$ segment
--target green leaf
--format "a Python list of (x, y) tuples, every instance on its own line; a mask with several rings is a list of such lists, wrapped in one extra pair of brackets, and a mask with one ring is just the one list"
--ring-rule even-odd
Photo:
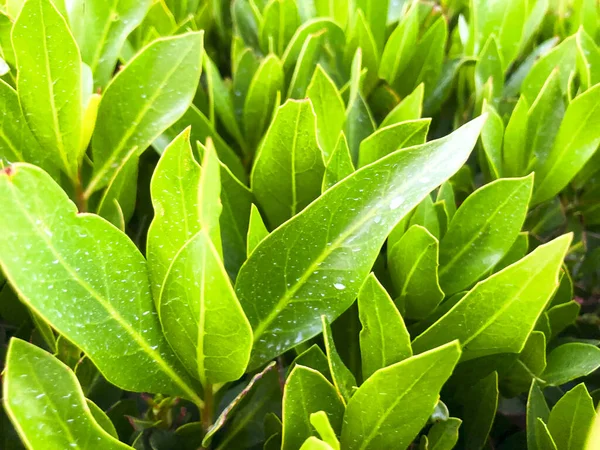
[(345, 120), (345, 107), (342, 99), (334, 83), (325, 72), (320, 65), (317, 65), (313, 77), (307, 90), (306, 95), (311, 101), (317, 118), (317, 137), (326, 159), (333, 153), (336, 148), (339, 141), (339, 135)]
[(565, 328), (574, 323), (579, 315), (580, 309), (580, 304), (573, 300), (555, 306), (549, 309), (546, 313), (548, 317), (553, 338), (558, 336)]
[(361, 48), (362, 58), (362, 62), (367, 71), (364, 81), (364, 92), (369, 93), (378, 83), (379, 52), (375, 40), (366, 20), (362, 10), (358, 10), (355, 16), (349, 31), (345, 49), (344, 50), (344, 57), (345, 65), (350, 65), (357, 49)]
[(355, 170), (350, 152), (344, 133), (340, 131), (337, 143), (330, 157), (325, 168), (325, 172), (322, 185), (322, 193), (354, 172)]
[(400, 74), (404, 71), (415, 52), (419, 28), (419, 10), (418, 5), (414, 4), (403, 17), (388, 39), (382, 54), (379, 70), (379, 77), (386, 80), (390, 85), (394, 86)]
[(94, 163), (94, 174), (85, 191), (87, 197), (106, 185), (111, 176), (115, 164), (119, 165), (133, 147), (137, 147), (139, 154), (143, 152), (156, 138), (183, 116), (191, 103), (199, 81), (203, 51), (203, 32), (197, 32), (155, 41), (138, 54), (111, 82), (102, 97), (95, 129), (92, 140), (92, 152)]
[(536, 423), (539, 419), (547, 423), (550, 413), (550, 411), (538, 382), (535, 379), (531, 384), (531, 386), (528, 397), (526, 415), (527, 445), (529, 450), (545, 450), (545, 447), (538, 446), (538, 430)]
[(479, 103), (484, 96), (484, 87), (491, 78), (492, 93), (492, 97), (487, 99), (492, 105), (496, 106), (502, 95), (504, 80), (503, 63), (496, 37), (492, 34), (487, 41), (480, 54), (477, 62), (475, 66), (475, 82), (476, 96)]
[(555, 348), (549, 353), (546, 368), (540, 378), (550, 385), (558, 386), (587, 375), (595, 371), (600, 365), (600, 349), (593, 345), (576, 342), (562, 344)]
[(110, 419), (104, 411), (99, 407), (95, 403), (88, 399), (86, 399), (86, 403), (89, 408), (92, 415), (99, 426), (110, 435), (116, 439), (118, 439), (118, 435), (114, 425)]
[(536, 432), (536, 446), (541, 449), (552, 450), (558, 450), (555, 442), (549, 430), (547, 425), (538, 417), (535, 424)]
[(278, 110), (258, 152), (252, 171), (251, 182), (252, 190), (258, 203), (264, 212), (266, 221), (271, 228), (275, 228), (301, 211), (320, 194), (321, 183), (325, 169), (322, 153), (318, 144), (316, 134), (316, 118), (310, 100), (289, 100)]
[(561, 91), (566, 94), (568, 80), (572, 71), (575, 70), (577, 49), (575, 36), (571, 36), (554, 48), (542, 56), (535, 64), (523, 81), (521, 88), (521, 92), (527, 99), (530, 104), (536, 99), (543, 86), (553, 70), (558, 68)]
[(285, 49), (300, 24), (300, 20), (296, 3), (294, 0), (270, 0), (263, 11), (263, 19), (260, 26), (259, 35), (260, 44), (261, 48), (264, 53), (273, 52), (280, 56), (283, 55)]
[(250, 368), (255, 368), (288, 349), (320, 333), (321, 329), (320, 316), (325, 313), (331, 322), (348, 308), (358, 293), (360, 287), (370, 271), (385, 240), (398, 221), (414, 208), (431, 190), (449, 178), (463, 164), (473, 147), (484, 120), (480, 118), (462, 127), (448, 137), (406, 150), (396, 152), (379, 161), (356, 172), (328, 190), (302, 212), (272, 233), (257, 247), (241, 270), (236, 282), (236, 292), (253, 328), (255, 339)]
[(269, 55), (263, 60), (252, 78), (248, 91), (244, 105), (243, 115), (244, 133), (251, 149), (257, 146), (264, 132), (269, 125), (273, 111), (278, 104), (278, 93), (283, 89), (284, 77), (282, 62), (274, 55)]
[(350, 103), (346, 113), (346, 119), (344, 133), (347, 138), (350, 151), (352, 158), (353, 164), (357, 164), (359, 157), (359, 150), (361, 143), (375, 132), (376, 126), (370, 110), (365, 100), (361, 94), (358, 92), (353, 101), (351, 96)]
[(315, 66), (319, 60), (324, 42), (325, 29), (314, 34), (310, 34), (306, 39), (301, 50), (290, 81), (287, 96), (291, 98), (299, 99), (304, 98), (309, 84), (312, 78)]
[(190, 132), (189, 128), (181, 133), (164, 152), (153, 174), (150, 187), (155, 215), (148, 231), (146, 255), (147, 254), (153, 297), (158, 302), (163, 284), (172, 261), (185, 244), (203, 228), (207, 228), (212, 238), (219, 230), (218, 223), (220, 211), (219, 188), (219, 166), (215, 164), (213, 152), (207, 152), (207, 161), (211, 161), (210, 167), (202, 169), (194, 157), (189, 140)]
[(385, 118), (379, 127), (381, 128), (398, 123), (421, 118), (423, 106), (424, 88), (424, 84), (420, 83), (411, 94), (402, 99), (402, 100)]
[(427, 436), (428, 444), (428, 450), (452, 450), (458, 441), (459, 435), (459, 431), (462, 421), (457, 418), (450, 417), (448, 420), (435, 423), (431, 428)]
[(159, 300), (158, 309), (165, 336), (190, 373), (197, 375), (203, 386), (237, 380), (244, 372), (248, 362), (252, 341), (252, 331), (236, 297), (224, 267), (207, 231), (203, 229), (188, 241), (175, 256), (166, 275)]
[(389, 0), (358, 0), (356, 3), (356, 7), (363, 13), (365, 18), (372, 33), (379, 52), (383, 51), (383, 46), (385, 39), (389, 4)]
[[(582, 90), (587, 90), (599, 82), (600, 82), (600, 50), (592, 38), (581, 28), (576, 35), (577, 57), (577, 65), (582, 84)], [(592, 13), (597, 15), (597, 12)]]
[(335, 450), (340, 450), (340, 445), (334, 430), (329, 421), (329, 418), (326, 412), (320, 411), (310, 415), (310, 421), (313, 426), (317, 431), (323, 440)]
[[(458, 338), (463, 348), (463, 361), (497, 353), (516, 353), (522, 350), (530, 333), (558, 284), (558, 271), (571, 241), (571, 235), (564, 235), (546, 244), (539, 247), (523, 259), (479, 283), (446, 314), (422, 334), (413, 341), (413, 350), (418, 353)], [(505, 329), (510, 329), (512, 333), (505, 333)]]
[(462, 430), (464, 434), (464, 447), (473, 450), (481, 450), (485, 446), (495, 418), (498, 405), (499, 394), (498, 387), (498, 376), (497, 372), (493, 372), (466, 391), (460, 400), (463, 405), (463, 425)]
[(12, 38), (18, 69), (17, 90), (26, 121), (43, 150), (57, 167), (61, 168), (73, 181), (78, 178), (78, 168), (85, 150), (81, 148), (82, 128), (82, 93), (81, 60), (78, 48), (65, 20), (50, 0), (26, 0), (13, 28)]
[(596, 415), (592, 399), (583, 383), (581, 383), (565, 394), (556, 404), (551, 411), (548, 423), (548, 428), (550, 432), (558, 450), (574, 450), (583, 448), (586, 440), (587, 434), (593, 423)]
[(296, 365), (301, 365), (316, 370), (326, 377), (329, 381), (331, 377), (328, 360), (325, 354), (317, 344), (313, 344), (312, 346), (302, 353), (297, 356), (290, 367), (291, 369)]
[(440, 187), (436, 198), (436, 202), (443, 201), (448, 212), (449, 219), (452, 219), (456, 211), (456, 203), (453, 186), (450, 181), (443, 183)]
[(2, 124), (2, 129), (0, 133), (0, 159), (6, 163), (21, 162), (29, 162), (37, 165), (43, 168), (55, 178), (58, 178), (58, 163), (52, 153), (44, 151), (32, 133), (22, 112), (18, 97), (16, 91), (10, 86), (0, 79), (0, 120)]
[(250, 255), (255, 248), (269, 235), (269, 233), (256, 206), (252, 203), (251, 209), (248, 232), (247, 237), (247, 255)]
[(451, 374), (460, 357), (460, 346), (454, 342), (426, 353), (412, 357), (376, 372), (357, 390), (348, 404), (345, 415), (341, 441), (342, 447), (349, 450), (362, 449), (406, 448), (426, 423), (438, 400), (441, 388)]
[(352, 396), (353, 390), (357, 385), (356, 379), (350, 370), (345, 365), (341, 359), (335, 347), (335, 346), (330, 325), (327, 320), (326, 316), (322, 316), (323, 335), (327, 357), (328, 364), (335, 388), (343, 403), (346, 404)]
[(128, 36), (143, 20), (151, 4), (151, 0), (130, 0), (111, 2), (104, 0), (88, 0), (84, 1), (78, 0), (75, 7), (70, 10), (69, 19), (75, 37), (81, 51), (82, 60), (90, 67), (94, 75), (94, 84), (96, 88), (106, 86), (112, 76), (120, 51)]
[(93, 447), (107, 449), (132, 449), (127, 445), (121, 443), (98, 425), (90, 409), (75, 375), (70, 369), (44, 350), (14, 337), (10, 342), (4, 376), (4, 404), (8, 414), (28, 448), (66, 448), (85, 449)]
[(287, 379), (284, 390), (283, 409), (283, 435), (282, 450), (297, 450), (307, 438), (314, 434), (310, 421), (311, 414), (321, 411), (326, 411), (333, 430), (338, 433), (342, 426), (342, 418), (344, 411), (344, 406), (333, 386), (327, 381), (323, 375), (312, 369), (301, 366), (296, 366)]
[(522, 170), (523, 173), (531, 167), (537, 171), (547, 160), (550, 154), (561, 123), (565, 113), (565, 106), (560, 85), (559, 70), (553, 70), (541, 89), (540, 93), (531, 106), (528, 113), (526, 137), (525, 145), (523, 155), (525, 157), (523, 162), (525, 170)]
[[(502, 149), (502, 166), (504, 175), (514, 177), (524, 175), (529, 162), (526, 157), (531, 153), (526, 150), (526, 140), (529, 125), (528, 120), (529, 104), (524, 96), (521, 95), (511, 115), (505, 131)], [(533, 120), (536, 120), (534, 115)]]
[(324, 441), (317, 438), (313, 436), (311, 436), (304, 442), (300, 448), (300, 450), (333, 450), (333, 447), (332, 447)]
[(359, 292), (358, 301), (359, 315), (362, 328), (360, 335), (360, 345), (362, 364), (362, 375), (365, 380), (378, 370), (399, 362), (412, 356), (412, 349), (410, 343), (410, 338), (402, 317), (387, 292), (377, 279), (374, 274), (370, 274)]
[(398, 295), (396, 302), (407, 318), (416, 319), (423, 319), (433, 312), (444, 297), (444, 293), (440, 288), (437, 274), (438, 268), (439, 242), (435, 237), (422, 226), (415, 225), (410, 227), (402, 237), (388, 252), (388, 264), (392, 281)]
[(567, 107), (564, 118), (558, 131), (554, 145), (544, 164), (538, 170), (532, 202), (535, 205), (551, 198), (564, 188), (594, 154), (600, 142), (600, 126), (598, 110), (600, 106), (600, 85), (597, 85), (575, 98)]
[(502, 119), (498, 114), (493, 106), (489, 104), (484, 99), (482, 111), (490, 116), (482, 130), (481, 137), (481, 142), (486, 161), (482, 166), (485, 167), (484, 172), (490, 172), (486, 175), (493, 180), (500, 178), (504, 171), (502, 161), (502, 148), (504, 133), (504, 124)]
[(398, 123), (379, 129), (360, 143), (358, 167), (362, 167), (378, 160), (397, 150), (425, 143), (431, 119), (419, 119)]
[[(97, 216), (88, 214), (77, 214), (77, 209), (55, 182), (39, 168), (25, 164), (16, 164), (4, 170), (0, 175), (0, 209), (4, 212), (0, 219), (0, 245), (3, 249), (0, 260), (3, 271), (24, 301), (70, 341), (81, 348), (110, 382), (126, 390), (181, 395), (199, 402), (191, 380), (180, 365), (163, 336), (150, 292), (146, 263), (136, 247), (124, 234)], [(32, 270), (36, 273), (36, 278), (31, 278)]]
[(522, 178), (497, 180), (479, 189), (467, 198), (455, 214), (444, 237), (440, 243), (440, 269), (439, 274), (441, 287), (447, 296), (469, 287), (502, 259), (514, 243), (524, 223), (533, 183), (533, 175)]
[(315, 8), (318, 16), (326, 17), (330, 17), (336, 21), (341, 27), (345, 27), (347, 23), (349, 14), (349, 6), (346, 0), (314, 0)]

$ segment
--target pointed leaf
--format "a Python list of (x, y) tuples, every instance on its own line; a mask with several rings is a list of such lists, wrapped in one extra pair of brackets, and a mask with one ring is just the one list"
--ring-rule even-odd
[(109, 450), (118, 449), (131, 449), (131, 447), (120, 442), (103, 429), (96, 421), (73, 372), (56, 358), (38, 347), (13, 337), (9, 346), (4, 377), (4, 404), (9, 415), (25, 444), (30, 448), (65, 448), (86, 449), (92, 446)]
[(480, 118), (464, 126), (449, 136), (411, 149), (398, 151), (377, 162), (354, 173), (324, 193), (301, 213), (269, 235), (255, 250), (241, 270), (236, 283), (236, 291), (253, 328), (255, 339), (250, 368), (255, 368), (288, 349), (320, 333), (321, 329), (320, 316), (325, 313), (331, 322), (348, 308), (358, 293), (360, 287), (370, 271), (385, 240), (398, 221), (414, 208), (431, 190), (451, 176), (464, 163), (473, 147), (484, 120)]
[(112, 80), (102, 97), (95, 129), (92, 140), (92, 152), (94, 163), (94, 174), (86, 190), (87, 196), (106, 185), (112, 173), (114, 165), (118, 165), (133, 147), (137, 147), (139, 153), (143, 152), (151, 143), (182, 116), (190, 106), (199, 81), (203, 51), (203, 32), (198, 32), (157, 40), (143, 50)]
[(412, 356), (412, 349), (410, 343), (410, 338), (402, 317), (388, 294), (375, 276), (371, 273), (361, 288), (358, 298), (359, 315), (362, 326), (360, 334), (360, 345), (362, 364), (362, 375), (365, 380), (378, 370), (389, 366)]
[(326, 316), (322, 316), (323, 331), (323, 335), (328, 363), (334, 385), (344, 404), (346, 404), (352, 395), (354, 389), (357, 385), (355, 377), (345, 365), (337, 352), (333, 338), (330, 324), (327, 321)]
[[(162, 334), (150, 292), (146, 263), (136, 247), (124, 234), (96, 215), (78, 214), (75, 206), (55, 182), (39, 168), (24, 164), (17, 164), (0, 172), (0, 209), (4, 212), (0, 218), (0, 228), (5, 231), (0, 237), (1, 254), (0, 263), (4, 272), (23, 300), (69, 340), (81, 348), (110, 382), (124, 389), (139, 392), (166, 393), (185, 396), (199, 402), (190, 379), (179, 363)], [(31, 278), (32, 270), (36, 273), (36, 278)]]
[(536, 423), (539, 419), (547, 423), (550, 413), (550, 411), (538, 382), (534, 380), (531, 384), (531, 386), (528, 397), (526, 415), (527, 445), (529, 450), (545, 450), (545, 447), (538, 446), (538, 430)]
[(593, 345), (577, 342), (572, 342), (561, 345), (553, 349), (549, 354), (546, 368), (540, 376), (540, 378), (550, 385), (558, 386), (587, 375), (593, 372), (600, 367), (600, 349)]
[(322, 191), (325, 191), (355, 171), (350, 152), (344, 133), (340, 132), (337, 143), (334, 150), (330, 156), (325, 169), (325, 173), (323, 178)]
[(497, 372), (493, 372), (473, 386), (462, 397), (460, 401), (463, 405), (463, 418), (464, 446), (469, 449), (476, 450), (481, 450), (485, 446), (495, 418), (498, 404), (499, 393), (498, 388), (498, 376)]
[(500, 261), (509, 250), (517, 238), (525, 219), (533, 185), (533, 175), (522, 178), (497, 180), (484, 186), (468, 197), (455, 214), (444, 237), (440, 243), (440, 284), (444, 292), (449, 295), (469, 287)]
[(596, 414), (591, 396), (582, 382), (565, 394), (556, 404), (553, 408), (548, 421), (548, 428), (556, 445), (557, 450), (574, 450), (584, 448), (587, 435), (594, 421)]
[(460, 349), (458, 343), (454, 342), (431, 351), (405, 360), (375, 372), (355, 393), (348, 405), (344, 417), (341, 442), (343, 448), (350, 450), (361, 449), (406, 448), (426, 423), (438, 400), (441, 388), (451, 374), (460, 357)]
[[(463, 348), (463, 360), (499, 353), (516, 353), (522, 350), (530, 333), (558, 284), (558, 272), (571, 241), (571, 235), (564, 235), (546, 244), (539, 247), (523, 259), (479, 283), (446, 314), (422, 334), (413, 341), (413, 351), (418, 352), (433, 348), (454, 339), (459, 339)], [(511, 332), (505, 333), (508, 328)]]
[(309, 100), (288, 100), (278, 111), (259, 150), (253, 168), (251, 179), (252, 191), (265, 214), (265, 218), (271, 229), (275, 228), (302, 210), (320, 194), (321, 181), (325, 170), (322, 153), (317, 142), (316, 133), (316, 118)]
[(256, 206), (252, 203), (251, 209), (249, 225), (247, 239), (247, 255), (250, 255), (255, 248), (267, 237), (269, 233)]
[(402, 99), (402, 100), (384, 119), (380, 126), (382, 128), (398, 123), (421, 118), (422, 114), (424, 91), (424, 85), (421, 83), (411, 94)]

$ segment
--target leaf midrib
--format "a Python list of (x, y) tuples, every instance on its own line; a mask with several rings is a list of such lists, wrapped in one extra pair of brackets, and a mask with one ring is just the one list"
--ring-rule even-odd
[[(7, 183), (13, 194), (16, 203), (20, 205), (23, 215), (31, 225), (35, 233), (47, 246), (50, 251), (58, 260), (63, 267), (72, 278), (75, 281), (91, 295), (105, 310), (134, 340), (144, 351), (148, 355), (153, 359), (166, 375), (170, 378), (192, 399), (196, 402), (202, 403), (196, 393), (175, 373), (158, 352), (155, 351), (144, 339), (140, 334), (136, 332), (114, 308), (101, 297), (86, 281), (79, 277), (79, 274), (70, 267), (45, 234), (40, 232), (33, 219), (29, 214), (18, 196), (15, 192), (15, 186), (11, 183)], [(41, 223), (45, 225), (41, 219), (39, 219)]]

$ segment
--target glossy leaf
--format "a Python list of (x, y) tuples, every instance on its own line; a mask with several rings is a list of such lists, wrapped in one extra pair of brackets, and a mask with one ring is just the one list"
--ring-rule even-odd
[(540, 378), (550, 385), (561, 385), (594, 372), (600, 365), (600, 349), (593, 345), (583, 343), (574, 342), (563, 344), (555, 348), (549, 353), (546, 368)]
[(334, 430), (339, 433), (342, 425), (342, 417), (344, 410), (343, 404), (332, 385), (318, 371), (302, 366), (296, 366), (292, 371), (285, 384), (283, 404), (283, 435), (282, 450), (288, 449), (293, 450), (300, 448), (304, 440), (315, 434), (314, 429), (310, 422), (311, 414), (321, 411), (325, 411)]
[(412, 121), (408, 121), (395, 124), (380, 129), (361, 142), (360, 146), (358, 167), (361, 167), (376, 161), (397, 150), (425, 143), (426, 138), (430, 123), (430, 119), (420, 119)]
[(327, 321), (326, 317), (322, 315), (323, 335), (330, 373), (332, 377), (334, 385), (344, 404), (345, 405), (352, 395), (354, 389), (357, 385), (356, 379), (350, 370), (345, 365), (341, 359), (336, 349), (330, 325)]
[(362, 375), (365, 380), (378, 370), (389, 366), (412, 356), (412, 349), (410, 343), (410, 338), (402, 317), (388, 294), (375, 276), (371, 273), (361, 288), (358, 298), (359, 315), (362, 326), (360, 334), (360, 344), (362, 364)]
[(469, 287), (502, 259), (517, 238), (525, 219), (533, 185), (533, 176), (516, 179), (501, 179), (484, 186), (468, 197), (455, 214), (444, 237), (440, 243), (440, 284), (443, 291), (448, 295)]
[(256, 206), (252, 203), (251, 209), (249, 225), (247, 239), (247, 253), (249, 256), (259, 243), (267, 237), (269, 233)]
[(321, 182), (325, 169), (322, 153), (317, 141), (316, 132), (316, 118), (310, 101), (301, 101), (289, 100), (278, 111), (259, 150), (253, 168), (251, 180), (252, 190), (265, 215), (266, 221), (273, 229), (301, 211), (320, 194)]
[(96, 421), (73, 372), (56, 358), (38, 347), (15, 338), (10, 343), (4, 377), (4, 403), (8, 413), (18, 430), (21, 437), (29, 448), (64, 448), (87, 449), (100, 447), (106, 449), (131, 449), (131, 447), (120, 442), (103, 429)]
[(344, 417), (341, 442), (342, 448), (359, 449), (404, 448), (408, 446), (425, 424), (437, 403), (440, 389), (450, 375), (460, 357), (460, 349), (458, 343), (454, 342), (417, 356), (412, 357), (376, 372), (357, 390), (348, 404)]
[(427, 436), (428, 444), (428, 450), (449, 450), (453, 449), (457, 442), (459, 437), (459, 431), (462, 421), (457, 418), (452, 417), (447, 420), (435, 423), (431, 428)]
[(379, 127), (381, 128), (398, 123), (421, 118), (422, 114), (422, 108), (424, 92), (424, 84), (419, 84), (412, 93), (404, 98), (385, 118)]
[(481, 450), (487, 442), (489, 433), (492, 428), (498, 405), (499, 394), (498, 389), (498, 374), (495, 372), (481, 380), (476, 384), (468, 389), (467, 392), (460, 400), (463, 405), (463, 418), (464, 422), (462, 428), (464, 435), (464, 447), (475, 450)]
[(528, 397), (526, 414), (527, 436), (527, 445), (530, 450), (545, 450), (545, 448), (538, 445), (538, 430), (536, 423), (539, 419), (546, 423), (549, 418), (550, 412), (542, 391), (537, 381), (532, 381)]
[(94, 174), (86, 189), (86, 196), (105, 186), (111, 175), (114, 165), (118, 165), (133, 147), (137, 147), (139, 153), (143, 152), (158, 136), (176, 122), (186, 111), (190, 105), (199, 81), (203, 51), (203, 32), (197, 32), (155, 41), (138, 54), (112, 81), (103, 94), (92, 142), (92, 152), (94, 163)]
[(416, 225), (410, 227), (402, 237), (388, 252), (388, 262), (391, 278), (397, 293), (396, 303), (408, 318), (415, 319), (423, 319), (433, 312), (444, 297), (444, 293), (440, 288), (437, 274), (438, 266), (439, 244), (437, 239), (422, 226)]
[(587, 434), (595, 418), (596, 414), (591, 398), (584, 384), (579, 384), (564, 395), (553, 407), (548, 422), (548, 429), (550, 432), (558, 450), (572, 450), (584, 448)]
[[(301, 213), (269, 235), (255, 250), (242, 268), (236, 282), (236, 292), (253, 328), (255, 338), (250, 368), (255, 368), (277, 355), (320, 332), (320, 316), (325, 314), (329, 320), (335, 319), (352, 303), (378, 254), (388, 234), (399, 220), (410, 211), (436, 186), (448, 179), (465, 161), (473, 146), (483, 123), (481, 118), (468, 124), (446, 138), (407, 150), (398, 151), (379, 161), (354, 173), (327, 191)], [(345, 205), (332, 215), (330, 209), (336, 205)], [(287, 254), (296, 259), (295, 263), (290, 265)], [(352, 208), (357, 209), (350, 215), (345, 212)]]
[(83, 155), (80, 145), (82, 130), (82, 89), (81, 60), (76, 42), (71, 33), (65, 20), (50, 0), (26, 0), (13, 28), (12, 39), (18, 69), (17, 90), (26, 121), (46, 154), (51, 157), (54, 164), (59, 167), (73, 180), (77, 179), (78, 167)]
[(300, 23), (297, 6), (294, 0), (270, 0), (263, 11), (263, 18), (259, 33), (261, 49), (266, 53), (271, 50), (278, 55), (282, 55), (286, 47)]
[[(446, 314), (422, 334), (413, 341), (413, 351), (418, 352), (430, 349), (455, 339), (459, 339), (463, 349), (463, 360), (499, 353), (516, 353), (523, 349), (528, 336), (557, 286), (560, 266), (569, 246), (571, 239), (571, 235), (565, 235), (539, 247), (523, 259), (479, 283)], [(505, 333), (505, 329), (510, 329), (511, 333)]]
[(325, 168), (325, 173), (323, 178), (322, 189), (323, 193), (325, 191), (354, 172), (355, 170), (349, 148), (344, 133), (340, 132), (335, 148), (330, 156)]
[(339, 139), (339, 134), (342, 129), (345, 119), (345, 107), (342, 99), (334, 83), (321, 67), (317, 65), (313, 77), (307, 90), (306, 95), (311, 101), (317, 118), (317, 137), (326, 159), (334, 152)]
[[(5, 232), (0, 239), (3, 250), (0, 260), (3, 270), (23, 300), (63, 335), (83, 350), (110, 382), (123, 388), (134, 391), (161, 392), (182, 395), (198, 401), (192, 383), (163, 337), (150, 292), (145, 261), (133, 243), (121, 232), (97, 216), (86, 214), (77, 215), (77, 209), (55, 182), (39, 168), (25, 164), (16, 164), (0, 173), (0, 206), (4, 213), (0, 220), (0, 226)], [(32, 269), (38, 275), (34, 282), (31, 278)]]

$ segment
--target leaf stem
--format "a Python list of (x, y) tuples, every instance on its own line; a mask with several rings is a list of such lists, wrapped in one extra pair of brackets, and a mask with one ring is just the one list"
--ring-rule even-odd
[(213, 386), (209, 383), (207, 383), (204, 389), (204, 406), (200, 409), (201, 421), (202, 427), (205, 433), (208, 431), (212, 424), (213, 419), (214, 407), (214, 397)]
[(88, 198), (85, 194), (82, 183), (81, 178), (81, 174), (79, 173), (74, 182), (75, 190), (76, 204), (78, 209), (80, 213), (87, 212), (88, 203)]

